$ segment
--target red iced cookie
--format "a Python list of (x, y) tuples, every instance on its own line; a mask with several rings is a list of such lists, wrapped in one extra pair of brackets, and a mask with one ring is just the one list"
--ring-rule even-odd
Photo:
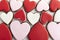
[(44, 24), (53, 20), (53, 17), (49, 14), (48, 13), (48, 12), (43, 11), (41, 15), (41, 17), (40, 21), (43, 25)]
[(58, 0), (51, 0), (50, 5), (50, 10), (54, 12), (55, 11), (58, 9), (60, 9), (60, 1)]
[(24, 3), (24, 10), (25, 8), (26, 12), (29, 12), (33, 10), (36, 6), (36, 2), (27, 0), (25, 0)]
[(26, 21), (26, 15), (24, 11), (23, 10), (19, 10), (15, 13), (14, 18), (18, 19), (22, 21)]
[(9, 4), (7, 0), (1, 0), (0, 3), (0, 11), (4, 11), (7, 12), (11, 9), (10, 8)]
[(0, 40), (12, 40), (12, 36), (10, 31), (8, 27), (8, 26), (3, 23), (1, 24), (0, 25)]
[(38, 22), (38, 23), (35, 24), (32, 28), (28, 36), (29, 36), (29, 40), (48, 40), (48, 32), (47, 31), (42, 24)]

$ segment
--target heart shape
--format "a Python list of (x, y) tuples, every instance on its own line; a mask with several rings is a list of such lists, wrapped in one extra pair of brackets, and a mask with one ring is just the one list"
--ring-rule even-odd
[(54, 21), (56, 22), (60, 22), (60, 10), (57, 10), (57, 11), (54, 17)]
[(54, 12), (58, 9), (60, 9), (60, 0), (51, 0), (50, 5), (50, 10)]
[(15, 13), (14, 18), (21, 20), (23, 21), (21, 22), (26, 21), (26, 15), (25, 11), (21, 10), (19, 10)]
[(26, 12), (29, 12), (33, 10), (36, 6), (36, 2), (27, 0), (25, 0), (24, 3), (24, 10), (25, 8)]
[[(12, 33), (16, 39), (17, 40), (21, 40), (25, 38), (29, 32), (30, 30), (30, 25), (27, 23), (22, 23), (22, 24), (18, 21), (14, 21), (10, 24), (10, 28)], [(17, 35), (16, 36), (16, 34), (17, 34)]]
[(44, 1), (40, 1), (37, 6), (36, 9), (38, 11), (49, 10), (49, 6), (48, 3), (47, 3)]
[(34, 13), (30, 12), (27, 14), (27, 18), (32, 25), (33, 25), (39, 21), (40, 15), (39, 13), (32, 14)]
[(5, 11), (6, 12), (10, 11), (10, 7), (8, 2), (5, 0), (1, 0), (0, 3), (0, 11)]
[(39, 22), (35, 24), (32, 28), (28, 36), (29, 36), (29, 40), (48, 40), (48, 33), (46, 29), (45, 30), (44, 26)]
[(4, 22), (7, 24), (9, 24), (11, 21), (13, 17), (13, 13), (12, 12), (8, 12), (7, 14), (3, 12), (2, 13), (0, 16), (0, 17), (3, 21)]
[(12, 11), (15, 11), (21, 8), (23, 4), (24, 3), (19, 0), (11, 0), (10, 3), (10, 4)]
[(43, 24), (44, 24), (53, 20), (53, 17), (49, 14), (48, 13), (48, 12), (43, 11), (42, 13), (40, 22)]
[(8, 26), (3, 23), (1, 24), (0, 25), (0, 40), (12, 40), (12, 38), (11, 33), (8, 27)]
[(51, 36), (54, 40), (60, 40), (60, 23), (58, 24), (54, 22), (50, 22), (47, 27), (48, 30)]

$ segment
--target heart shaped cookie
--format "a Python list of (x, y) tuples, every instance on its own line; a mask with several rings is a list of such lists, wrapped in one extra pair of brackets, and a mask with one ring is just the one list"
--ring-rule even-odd
[(48, 3), (47, 3), (44, 1), (40, 1), (37, 6), (36, 9), (36, 10), (40, 12), (41, 11), (45, 10), (49, 10), (49, 6)]
[(60, 40), (60, 23), (58, 24), (54, 22), (50, 22), (47, 27), (48, 30), (51, 36), (54, 40)]
[(55, 12), (54, 21), (56, 22), (60, 22), (60, 10), (57, 10), (56, 14)]
[(29, 38), (29, 40), (48, 40), (48, 33), (46, 29), (45, 30), (44, 26), (39, 22), (35, 24), (32, 28), (28, 36)]
[(60, 9), (60, 0), (51, 0), (50, 5), (50, 10), (54, 12), (58, 10), (56, 9)]
[(1, 24), (0, 25), (0, 40), (12, 40), (12, 36), (10, 31), (8, 27), (8, 26), (3, 23)]
[(10, 7), (8, 2), (5, 0), (1, 0), (0, 3), (0, 11), (5, 11), (6, 12), (10, 11)]
[(27, 18), (32, 25), (33, 25), (39, 21), (40, 15), (39, 13), (34, 13), (30, 12), (27, 14)]
[(24, 10), (19, 10), (14, 14), (14, 18), (21, 20), (22, 22), (26, 21), (26, 14)]
[(17, 40), (23, 40), (28, 34), (30, 30), (30, 25), (27, 23), (22, 23), (22, 24), (18, 21), (14, 21), (10, 24), (10, 28), (12, 33), (16, 39)]
[(36, 2), (34, 1), (25, 0), (24, 3), (24, 8), (26, 12), (29, 12), (33, 10), (36, 6)]
[(48, 12), (43, 11), (41, 15), (41, 17), (40, 22), (43, 24), (47, 24), (45, 23), (49, 22), (53, 20), (53, 17), (49, 14), (48, 13)]
[(23, 2), (19, 0), (10, 0), (10, 4), (12, 11), (15, 11), (21, 8), (23, 4)]
[(0, 16), (0, 17), (3, 21), (4, 22), (7, 24), (9, 24), (11, 21), (13, 17), (13, 13), (11, 11), (7, 13), (7, 14), (3, 12), (2, 13)]

